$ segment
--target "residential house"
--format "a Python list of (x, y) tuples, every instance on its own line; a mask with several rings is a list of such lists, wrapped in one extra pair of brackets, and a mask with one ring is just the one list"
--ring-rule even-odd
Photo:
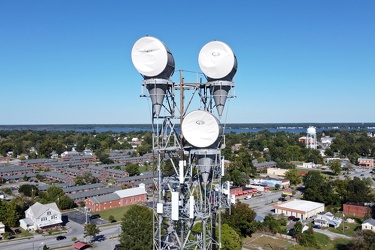
[(371, 218), (366, 220), (362, 223), (362, 230), (370, 230), (374, 232), (375, 232), (375, 220)]
[(25, 218), (20, 220), (20, 225), (23, 229), (28, 230), (46, 229), (49, 228), (59, 226), (62, 222), (61, 217), (61, 213), (56, 204), (57, 203), (42, 204), (36, 201), (30, 208), (25, 211)]
[(314, 224), (317, 225), (324, 227), (331, 227), (338, 228), (342, 221), (342, 219), (338, 217), (335, 217), (332, 213), (328, 212), (322, 212), (316, 215), (318, 216), (314, 219)]

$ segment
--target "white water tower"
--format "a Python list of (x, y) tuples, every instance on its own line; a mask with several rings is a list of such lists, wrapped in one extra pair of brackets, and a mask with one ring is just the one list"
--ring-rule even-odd
[(309, 126), (308, 130), (307, 128), (306, 144), (306, 148), (308, 148), (317, 149), (317, 145), (316, 132), (316, 128), (312, 126)]

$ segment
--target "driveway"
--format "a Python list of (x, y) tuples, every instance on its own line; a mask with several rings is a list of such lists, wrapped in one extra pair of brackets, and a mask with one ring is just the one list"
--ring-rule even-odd
[(326, 235), (331, 239), (339, 238), (343, 238), (351, 240), (352, 238), (351, 236), (347, 236), (343, 234), (340, 234), (328, 231), (329, 230), (315, 229), (313, 230), (316, 232), (321, 233)]

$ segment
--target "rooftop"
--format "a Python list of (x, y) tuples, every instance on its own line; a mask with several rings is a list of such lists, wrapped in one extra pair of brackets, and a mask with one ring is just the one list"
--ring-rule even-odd
[(300, 200), (296, 199), (291, 201), (290, 201), (280, 204), (273, 206), (276, 208), (286, 209), (290, 209), (308, 212), (309, 211), (314, 210), (324, 205), (323, 203), (313, 202), (304, 200)]

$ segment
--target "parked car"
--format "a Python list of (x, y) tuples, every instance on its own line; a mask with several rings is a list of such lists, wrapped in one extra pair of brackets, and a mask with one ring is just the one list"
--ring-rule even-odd
[(288, 220), (294, 220), (295, 218), (295, 216), (290, 216), (289, 215)]
[(100, 218), (100, 215), (98, 214), (94, 214), (90, 216), (90, 219), (95, 219)]
[(66, 239), (66, 236), (60, 235), (56, 237), (56, 240), (60, 241), (58, 240), (62, 240)]
[(313, 225), (312, 228), (317, 229), (321, 229), (321, 226), (317, 225)]
[(296, 222), (300, 220), (300, 218), (294, 218), (293, 221)]

